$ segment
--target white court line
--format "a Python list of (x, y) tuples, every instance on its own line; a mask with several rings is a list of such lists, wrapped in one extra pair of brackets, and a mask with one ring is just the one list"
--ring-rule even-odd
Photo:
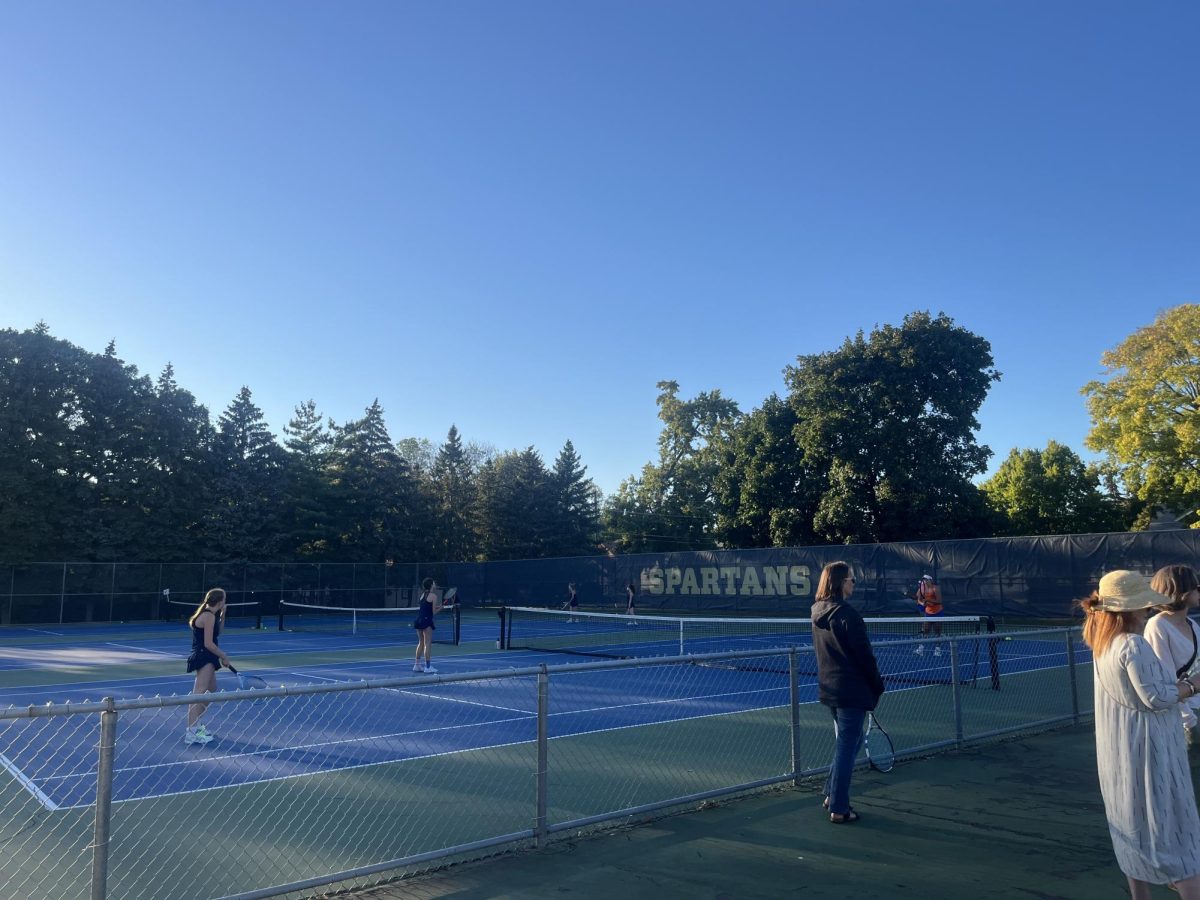
[(184, 659), (187, 658), (177, 653), (169, 653), (165, 651), (156, 650), (151, 648), (134, 645), (115, 642), (105, 642), (105, 646), (111, 646), (125, 649), (134, 650), (138, 652), (156, 654), (176, 659)]
[(18, 767), (6, 755), (0, 754), (0, 765), (7, 771), (48, 811), (55, 811), (61, 808), (52, 800)]

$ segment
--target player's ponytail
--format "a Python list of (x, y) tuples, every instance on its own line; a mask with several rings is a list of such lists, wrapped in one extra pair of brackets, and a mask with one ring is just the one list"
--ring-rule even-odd
[[(189, 626), (193, 627), (196, 620), (203, 612), (210, 611), (213, 606), (222, 603), (226, 600), (226, 593), (224, 589), (217, 587), (209, 590), (205, 595), (203, 599), (188, 621)], [(223, 608), (220, 613), (222, 621), (224, 620), (225, 609)]]

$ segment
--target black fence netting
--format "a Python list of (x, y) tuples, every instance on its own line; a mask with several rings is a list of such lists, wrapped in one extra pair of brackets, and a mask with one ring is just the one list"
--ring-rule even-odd
[(168, 616), (167, 602), (198, 602), (209, 587), (224, 587), (233, 603), (257, 602), (265, 619), (277, 614), (280, 601), (360, 608), (412, 606), (423, 578), (434, 577), (442, 586), (456, 586), (462, 606), (564, 607), (569, 598), (568, 584), (574, 584), (582, 610), (624, 612), (632, 585), (637, 612), (807, 615), (823, 565), (841, 559), (853, 566), (857, 579), (853, 603), (867, 616), (917, 614), (913, 593), (921, 575), (931, 575), (940, 587), (948, 615), (987, 615), (1015, 619), (1062, 619), (1072, 615), (1072, 601), (1089, 594), (1105, 571), (1126, 567), (1148, 575), (1167, 564), (1196, 565), (1200, 554), (1200, 530), (1145, 532), (760, 549), (702, 551), (484, 562), (304, 563), (207, 562), (203, 563), (44, 563), (0, 564), (0, 624), (22, 624), (153, 620)]

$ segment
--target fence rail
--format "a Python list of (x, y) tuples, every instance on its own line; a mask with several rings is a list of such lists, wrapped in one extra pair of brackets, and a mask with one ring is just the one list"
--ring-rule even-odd
[[(833, 750), (833, 728), (802, 673), (812, 669), (811, 648), (793, 647), (299, 686), (207, 694), (0, 709), (0, 879), (6, 896), (29, 898), (258, 898), (303, 895), (329, 885), (362, 886), (484, 855), (498, 847), (543, 846), (562, 834), (773, 785), (797, 785), (826, 773)], [(897, 672), (922, 649), (953, 662), (947, 683), (891, 682), (879, 710), (901, 758), (1079, 721), (1091, 713), (1090, 656), (1076, 629), (1060, 628), (875, 644), (884, 672)], [(187, 708), (201, 701), (216, 742), (201, 746), (182, 743)], [(980, 678), (965, 676), (964, 660), (985, 660)]]

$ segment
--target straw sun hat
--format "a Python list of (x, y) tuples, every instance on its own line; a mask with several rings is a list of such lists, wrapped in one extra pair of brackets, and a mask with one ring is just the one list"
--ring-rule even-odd
[(1099, 582), (1098, 594), (1101, 609), (1110, 612), (1124, 612), (1140, 610), (1153, 606), (1172, 603), (1171, 598), (1150, 589), (1148, 582), (1141, 574), (1128, 570), (1115, 570), (1104, 575)]

